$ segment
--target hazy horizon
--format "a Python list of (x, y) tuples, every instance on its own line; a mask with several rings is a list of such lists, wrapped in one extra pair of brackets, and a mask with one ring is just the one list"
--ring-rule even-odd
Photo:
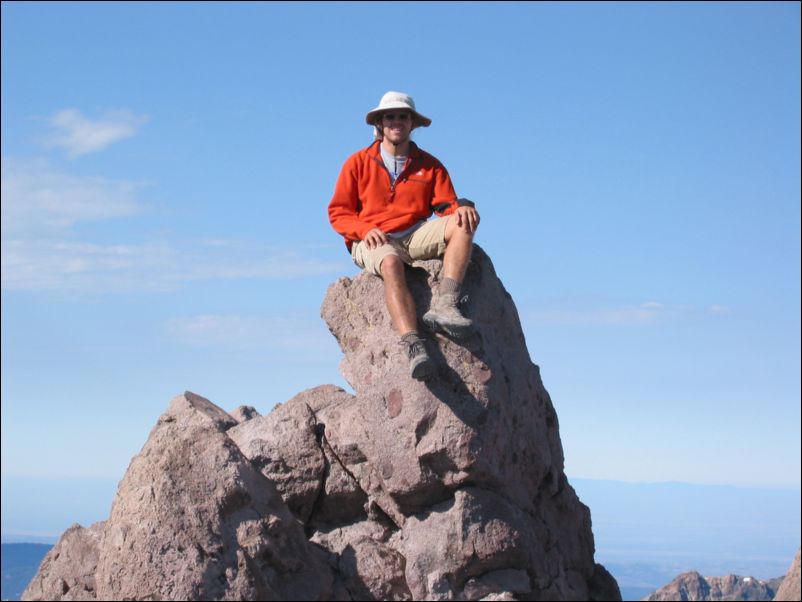
[[(695, 569), (706, 576), (740, 575), (768, 579), (784, 575), (800, 543), (800, 491), (795, 489), (774, 489), (680, 483), (639, 483), (575, 478), (568, 476), (581, 501), (590, 507), (595, 544), (595, 560), (605, 566), (617, 580), (621, 589), (639, 595), (667, 584), (678, 575)], [(31, 481), (15, 484), (16, 478), (3, 477), (3, 543), (55, 543), (57, 531), (50, 537), (35, 537), (20, 533), (24, 527), (47, 524), (62, 530), (74, 522), (87, 526), (108, 516), (118, 479), (57, 480), (39, 479), (39, 489), (60, 490), (56, 503), (37, 492)], [(13, 500), (10, 494), (21, 483), (31, 496)], [(28, 517), (19, 517), (14, 508), (24, 508), (30, 513)], [(54, 511), (61, 513), (57, 521), (45, 515)], [(14, 524), (18, 526), (16, 535), (10, 532)]]

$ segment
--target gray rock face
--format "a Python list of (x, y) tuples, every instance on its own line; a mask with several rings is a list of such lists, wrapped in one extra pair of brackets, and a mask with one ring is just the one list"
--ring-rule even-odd
[[(92, 539), (79, 527), (65, 533), (57, 547), (62, 551), (41, 568), (24, 599), (149, 599), (524, 600), (621, 600), (616, 581), (595, 560), (590, 514), (566, 480), (555, 409), (528, 354), (514, 304), (496, 276), (489, 258), (476, 246), (464, 289), (470, 298), (464, 312), (476, 321), (478, 335), (459, 344), (439, 336), (429, 338), (429, 352), (438, 360), (439, 377), (427, 384), (410, 379), (406, 360), (385, 309), (382, 280), (367, 274), (333, 283), (324, 299), (322, 315), (344, 352), (341, 368), (356, 394), (328, 385), (304, 391), (263, 417), (251, 409), (236, 411), (236, 419), (202, 398), (189, 393), (174, 400), (122, 480), (110, 516)], [(410, 268), (407, 275), (421, 315), (438, 284), (443, 263), (433, 259)], [(65, 552), (76, 538), (89, 551), (78, 561)]]
[(240, 423), (245, 422), (260, 415), (256, 409), (251, 406), (243, 405), (238, 407), (230, 413), (229, 411), (230, 416)]
[[(73, 528), (65, 533), (51, 552), (52, 563), (45, 562), (22, 598), (28, 600), (94, 599), (102, 600), (143, 599), (200, 600), (247, 599), (330, 599), (334, 576), (327, 563), (327, 555), (318, 547), (311, 544), (281, 498), (274, 484), (257, 471), (225, 432), (237, 422), (214, 404), (190, 392), (174, 399), (166, 413), (162, 415), (139, 455), (133, 459), (120, 485), (108, 520), (87, 530)], [(78, 574), (79, 568), (84, 576), (71, 580), (58, 574)]]
[(736, 575), (730, 575), (722, 577), (704, 577), (696, 571), (682, 573), (669, 584), (659, 589), (644, 600), (657, 601), (682, 600), (695, 601), (753, 600), (758, 601), (769, 601), (773, 599), (775, 594), (776, 580), (768, 581), (759, 580), (752, 577), (744, 577)]
[[(594, 546), (589, 513), (566, 480), (556, 412), (528, 353), (514, 303), (496, 275), (490, 259), (476, 246), (463, 289), (470, 298), (464, 311), (476, 324), (478, 336), (460, 344), (439, 336), (429, 338), (428, 350), (438, 361), (438, 377), (427, 384), (409, 378), (407, 362), (385, 308), (382, 281), (364, 272), (352, 280), (341, 278), (328, 289), (321, 314), (345, 354), (340, 369), (356, 392), (354, 400), (318, 411), (317, 419), (325, 425), (325, 439), (346, 470), (356, 479), (369, 500), (389, 520), (395, 533), (390, 540), (406, 559), (406, 581), (415, 599), (447, 599), (495, 594), (540, 599), (619, 599), (616, 582), (593, 561)], [(441, 260), (417, 262), (406, 274), (420, 314), (426, 310), (441, 278)]]
[(800, 569), (800, 550), (798, 550), (794, 559), (786, 575), (776, 593), (774, 600), (783, 601), (796, 601), (800, 600)]
[(38, 571), (23, 594), (23, 599), (38, 600), (96, 600), (96, 585), (95, 576), (99, 555), (99, 545), (105, 522), (98, 522), (87, 528), (74, 524), (64, 532), (57, 543), (47, 554), (43, 560)]

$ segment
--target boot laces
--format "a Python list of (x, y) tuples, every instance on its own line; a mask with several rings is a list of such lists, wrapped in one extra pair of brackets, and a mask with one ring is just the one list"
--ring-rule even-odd
[(439, 302), (446, 306), (452, 305), (456, 307), (462, 307), (466, 306), (469, 301), (469, 295), (465, 294), (461, 297), (455, 293), (447, 293), (439, 296)]
[(426, 355), (426, 351), (425, 346), (423, 340), (419, 339), (407, 344), (407, 351), (409, 359), (412, 359), (420, 355)]

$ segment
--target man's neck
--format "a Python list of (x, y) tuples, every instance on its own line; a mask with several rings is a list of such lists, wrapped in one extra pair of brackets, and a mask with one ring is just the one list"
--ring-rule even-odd
[(410, 147), (410, 140), (408, 139), (396, 145), (384, 138), (381, 143), (382, 148), (388, 153), (394, 156), (408, 156)]

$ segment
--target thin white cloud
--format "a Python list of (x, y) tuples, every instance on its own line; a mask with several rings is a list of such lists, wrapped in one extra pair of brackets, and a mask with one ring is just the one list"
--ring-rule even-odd
[(136, 191), (144, 185), (128, 181), (113, 180), (97, 177), (75, 176), (57, 171), (44, 159), (22, 160), (3, 157), (1, 170), (2, 174), (0, 186), (2, 193), (2, 231), (4, 235), (27, 236), (49, 234), (65, 230), (82, 221), (94, 221), (129, 216), (142, 212), (144, 208), (135, 198)]
[(297, 253), (281, 253), (261, 245), (246, 245), (238, 252), (194, 241), (164, 241), (127, 245), (108, 245), (58, 240), (2, 240), (2, 289), (23, 291), (55, 291), (75, 293), (114, 293), (176, 290), (190, 282), (203, 280), (292, 279), (339, 273), (343, 267), (340, 262), (322, 260)]
[(710, 307), (710, 313), (717, 315), (730, 315), (734, 313), (732, 309), (729, 306), (720, 304), (715, 304)]
[(59, 240), (4, 240), (2, 244), (2, 288), (6, 290), (27, 291), (51, 291), (87, 293), (167, 290), (175, 288), (176, 284), (170, 264), (175, 264), (174, 252), (165, 244), (119, 245), (101, 245), (90, 243)]
[(536, 324), (551, 325), (641, 325), (654, 323), (669, 316), (675, 315), (689, 309), (685, 307), (669, 306), (659, 302), (651, 301), (642, 304), (600, 308), (566, 309), (547, 309), (528, 312), (527, 317)]
[(634, 304), (600, 307), (589, 307), (587, 302), (581, 302), (566, 300), (561, 307), (524, 310), (521, 315), (525, 320), (537, 325), (602, 325), (625, 326), (650, 325), (661, 323), (678, 318), (698, 317), (705, 314), (720, 316), (733, 315), (733, 311), (728, 305), (714, 304), (706, 308), (677, 304), (667, 304), (655, 301)]
[(94, 177), (79, 177), (57, 171), (46, 161), (2, 158), (2, 288), (6, 290), (51, 291), (74, 293), (106, 293), (174, 290), (192, 281), (246, 279), (293, 279), (340, 272), (342, 268), (340, 261), (322, 260), (300, 250), (288, 251), (247, 241), (219, 239), (197, 240), (163, 235), (156, 240), (131, 244), (103, 244), (76, 240), (72, 228), (76, 223), (124, 218), (145, 212), (145, 206), (135, 197), (142, 184)]
[(71, 158), (99, 151), (120, 140), (134, 136), (140, 127), (150, 119), (147, 115), (136, 115), (127, 110), (110, 111), (95, 119), (89, 119), (76, 109), (65, 109), (58, 112), (48, 120), (52, 130), (44, 141), (46, 146), (63, 148)]
[(186, 252), (184, 259), (183, 280), (231, 279), (293, 279), (319, 275), (341, 271), (342, 265), (340, 261), (323, 260), (296, 252), (277, 251), (269, 247), (253, 244), (240, 246), (235, 249), (231, 247), (222, 247), (199, 242), (194, 249)]
[(317, 351), (329, 351), (333, 344), (333, 339), (317, 315), (306, 315), (301, 312), (284, 312), (280, 314), (264, 315), (211, 314), (182, 317), (171, 319), (164, 325), (164, 332), (172, 340), (193, 347), (213, 348), (223, 351), (247, 351), (266, 350), (293, 352), (301, 352), (305, 355)]

